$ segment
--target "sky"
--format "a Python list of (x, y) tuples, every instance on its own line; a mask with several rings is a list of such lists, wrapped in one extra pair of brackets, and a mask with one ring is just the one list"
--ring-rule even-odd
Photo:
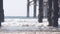
[[(27, 0), (3, 0), (3, 4), (4, 14), (6, 16), (26, 16), (27, 12)], [(30, 8), (30, 16), (33, 16), (33, 5), (31, 5)], [(38, 15), (38, 10), (37, 13), (36, 15)]]

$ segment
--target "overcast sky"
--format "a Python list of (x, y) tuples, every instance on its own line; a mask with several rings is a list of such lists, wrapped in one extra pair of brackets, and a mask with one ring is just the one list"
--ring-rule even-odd
[[(4, 12), (5, 16), (26, 16), (27, 10), (26, 6), (27, 8), (27, 0), (3, 0), (3, 4)], [(32, 9), (33, 6), (34, 5), (30, 6), (30, 16), (33, 16), (33, 7)]]

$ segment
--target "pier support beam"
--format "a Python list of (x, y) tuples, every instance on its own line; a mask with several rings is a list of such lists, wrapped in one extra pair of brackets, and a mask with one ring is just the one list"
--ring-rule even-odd
[(52, 0), (48, 0), (48, 4), (49, 8), (48, 15), (49, 26), (52, 26)]
[(39, 9), (38, 20), (39, 23), (42, 22), (43, 16), (43, 0), (39, 0)]
[(27, 0), (27, 17), (29, 17), (29, 7), (30, 5), (29, 0)]
[(36, 17), (36, 10), (37, 0), (33, 0), (34, 2), (34, 17)]
[[(48, 5), (49, 5), (49, 11), (48, 11), (48, 21), (49, 21), (49, 26), (58, 27), (58, 18), (59, 16), (58, 16), (58, 12), (59, 12), (58, 0), (48, 0)], [(52, 9), (53, 6), (53, 9)], [(53, 3), (52, 2), (53, 1)], [(52, 4), (54, 4), (52, 5)], [(54, 15), (52, 16), (52, 15)], [(54, 10), (53, 9), (54, 9)], [(52, 10), (53, 10), (53, 11)], [(53, 14), (52, 14), (53, 13)]]
[(54, 11), (53, 15), (54, 13), (53, 20), (53, 27), (58, 27), (58, 16), (59, 18), (58, 13), (59, 11), (58, 0), (53, 0), (54, 2)]
[(3, 4), (3, 0), (0, 0), (0, 25), (1, 27), (1, 22), (4, 22), (4, 15)]

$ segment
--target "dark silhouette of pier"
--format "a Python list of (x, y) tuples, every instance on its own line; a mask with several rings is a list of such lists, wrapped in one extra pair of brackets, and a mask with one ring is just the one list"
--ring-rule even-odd
[[(48, 4), (47, 8), (48, 6), (47, 17), (47, 18), (49, 22), (49, 25), (48, 26), (58, 27), (58, 21), (59, 15), (58, 14), (59, 10), (59, 6), (58, 3), (59, 5), (58, 0), (49, 0), (46, 2), (44, 2)], [(31, 2), (34, 2), (33, 6), (34, 4), (34, 12), (33, 10), (34, 14), (33, 13), (34, 16), (32, 17), (36, 17), (36, 9), (37, 3), (36, 5), (37, 1), (38, 1), (39, 6), (38, 4), (39, 7), (39, 11), (38, 18), (38, 22), (41, 23), (43, 18), (43, 5), (44, 7), (43, 2), (44, 4), (43, 0), (34, 0), (31, 1), (27, 0), (28, 4), (27, 2), (27, 17), (29, 17), (29, 7)]]
[[(43, 2), (43, 0), (32, 0), (32, 1), (27, 0), (27, 18), (30, 18), (29, 13), (30, 10), (29, 10), (30, 4), (31, 2), (33, 2), (33, 8), (34, 10), (33, 11), (34, 13), (33, 13), (33, 18), (36, 18), (37, 16), (36, 16), (36, 9), (37, 7), (36, 6), (39, 6), (39, 14), (38, 14), (38, 21), (39, 23), (42, 23), (42, 20), (43, 20), (44, 16), (43, 16), (44, 13), (43, 13), (43, 6), (44, 6), (43, 3), (46, 3), (46, 5), (48, 9), (48, 11), (47, 11), (47, 17), (46, 18), (48, 19), (49, 25), (48, 26), (50, 27), (50, 26), (58, 28), (58, 18), (59, 18), (58, 12), (59, 12), (59, 5), (58, 5), (58, 0), (49, 0), (47, 2)], [(0, 0), (0, 27), (1, 27), (1, 23), (4, 22), (4, 9), (3, 9), (3, 0)], [(3, 29), (4, 27), (2, 27), (2, 30), (4, 30), (4, 29)], [(39, 30), (39, 28), (36, 28), (37, 29)], [(16, 28), (21, 29), (17, 27)], [(28, 29), (32, 27), (29, 27)], [(35, 29), (35, 27), (32, 28)], [(8, 27), (5, 27), (8, 28)], [(38, 3), (38, 5), (37, 4)], [(24, 29), (24, 27), (23, 28)], [(5, 30), (7, 30), (5, 29)], [(48, 6), (47, 5), (48, 5)], [(10, 28), (10, 27), (9, 27)], [(22, 27), (21, 27), (22, 28)], [(14, 28), (13, 28), (14, 29)], [(22, 30), (22, 29), (21, 30)]]

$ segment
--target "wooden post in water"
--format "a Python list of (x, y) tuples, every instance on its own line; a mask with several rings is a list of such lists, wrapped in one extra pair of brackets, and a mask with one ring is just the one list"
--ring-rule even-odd
[(48, 15), (49, 26), (52, 26), (52, 0), (48, 0), (48, 4), (49, 8)]
[(27, 17), (29, 17), (29, 4), (30, 6), (29, 0), (27, 0)]
[(3, 0), (0, 0), (0, 25), (1, 27), (1, 22), (4, 22), (4, 15), (3, 4)]
[(33, 0), (34, 2), (34, 17), (36, 17), (36, 10), (37, 0)]
[(39, 0), (39, 11), (38, 18), (38, 22), (41, 23), (43, 18), (43, 0)]
[(54, 2), (54, 11), (53, 15), (54, 13), (53, 20), (53, 27), (58, 27), (58, 16), (59, 18), (58, 14), (59, 10), (58, 4), (58, 0), (53, 0)]

